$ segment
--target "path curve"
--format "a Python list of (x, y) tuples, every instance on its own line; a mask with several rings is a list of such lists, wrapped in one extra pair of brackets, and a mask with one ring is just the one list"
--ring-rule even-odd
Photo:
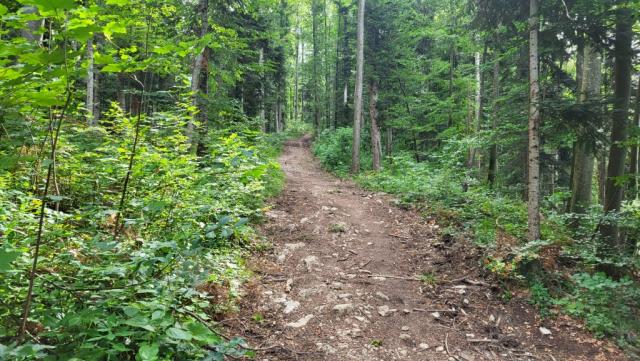
[[(286, 175), (286, 185), (282, 194), (274, 200), (261, 231), (274, 248), (255, 256), (248, 264), (258, 277), (246, 285), (238, 313), (223, 321), (229, 333), (240, 335), (258, 349), (256, 360), (377, 360), (466, 361), (499, 360), (599, 361), (624, 360), (619, 350), (609, 343), (591, 338), (576, 321), (565, 318), (541, 321), (522, 297), (516, 297), (506, 304), (500, 300), (500, 290), (483, 279), (477, 251), (467, 242), (442, 236), (435, 220), (395, 206), (391, 196), (362, 190), (349, 181), (342, 181), (322, 170), (309, 151), (309, 137), (286, 143), (280, 162)], [(415, 278), (423, 274), (427, 275), (423, 282)]]

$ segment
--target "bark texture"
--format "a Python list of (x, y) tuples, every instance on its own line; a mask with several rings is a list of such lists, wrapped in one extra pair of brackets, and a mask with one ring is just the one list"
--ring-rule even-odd
[(365, 0), (358, 0), (357, 34), (356, 79), (354, 95), (354, 114), (353, 135), (352, 164), (351, 171), (355, 174), (359, 173), (360, 169), (360, 137), (362, 121), (362, 108), (363, 104), (362, 99), (363, 88), (364, 64), (364, 26)]
[(539, 158), (540, 99), (539, 88), (538, 51), (539, 16), (538, 9), (538, 0), (530, 0), (529, 37), (529, 82), (530, 87), (529, 102), (528, 147), (528, 239), (532, 241), (540, 238), (539, 188), (540, 177)]

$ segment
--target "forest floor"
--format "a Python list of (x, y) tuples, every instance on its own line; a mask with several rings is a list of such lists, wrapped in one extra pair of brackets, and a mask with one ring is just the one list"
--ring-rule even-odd
[(339, 180), (321, 169), (309, 150), (309, 137), (287, 143), (280, 161), (286, 176), (285, 190), (273, 202), (260, 231), (273, 246), (250, 260), (248, 265), (257, 277), (245, 285), (238, 312), (223, 321), (228, 333), (244, 337), (257, 351), (256, 360), (385, 360), (443, 360), (474, 361), (489, 360), (610, 361), (627, 359), (611, 342), (594, 339), (579, 322), (563, 317), (542, 320), (523, 295), (516, 292), (508, 302), (500, 298), (503, 292), (493, 281), (484, 278), (478, 251), (469, 241), (454, 240), (441, 234), (437, 221), (415, 211), (398, 208), (391, 196), (364, 191), (350, 181)]

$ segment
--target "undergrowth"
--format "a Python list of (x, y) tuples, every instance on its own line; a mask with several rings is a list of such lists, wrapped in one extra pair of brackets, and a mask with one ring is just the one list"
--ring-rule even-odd
[(204, 152), (198, 156), (189, 151), (183, 132), (185, 113), (180, 111), (160, 113), (143, 120), (144, 125), (122, 217), (123, 228), (118, 237), (114, 236), (114, 221), (136, 121), (114, 107), (108, 116), (115, 120), (112, 127), (87, 127), (81, 123), (68, 123), (60, 141), (57, 163), (56, 190), (48, 200), (42, 246), (35, 283), (32, 309), (27, 326), (28, 342), (19, 344), (14, 341), (21, 324), (22, 308), (27, 292), (27, 270), (32, 262), (31, 249), (38, 226), (39, 189), (30, 189), (34, 177), (42, 177), (42, 168), (32, 168), (33, 159), (26, 157), (0, 171), (0, 308), (0, 359), (11, 360), (36, 359), (55, 360), (165, 360), (188, 359), (222, 360), (225, 355), (236, 357), (250, 355), (241, 339), (227, 339), (217, 331), (216, 316), (233, 309), (240, 283), (250, 275), (244, 264), (245, 251), (255, 235), (249, 223), (262, 217), (265, 198), (274, 195), (282, 189), (283, 175), (274, 159), (285, 135), (271, 136), (243, 127), (210, 131)]

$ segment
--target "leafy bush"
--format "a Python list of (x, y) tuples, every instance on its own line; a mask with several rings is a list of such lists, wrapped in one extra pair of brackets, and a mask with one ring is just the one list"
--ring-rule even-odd
[(343, 177), (347, 175), (350, 169), (353, 138), (352, 128), (345, 127), (339, 128), (334, 131), (328, 129), (322, 132), (313, 146), (313, 152), (318, 158), (323, 166), (328, 169)]
[(640, 309), (640, 290), (631, 279), (625, 278), (619, 281), (613, 280), (602, 273), (589, 274), (585, 273), (579, 273), (572, 276), (575, 283), (575, 288), (571, 294), (561, 299), (558, 303), (570, 314), (584, 319), (588, 328), (599, 336), (613, 336), (624, 342), (633, 342), (635, 347), (639, 347), (638, 341), (635, 335), (640, 326), (638, 310)]
[[(276, 142), (254, 131), (243, 129), (211, 132), (205, 155), (197, 157), (189, 151), (182, 130), (185, 113), (181, 110), (157, 114), (151, 119), (143, 119), (144, 125), (122, 214), (123, 229), (119, 237), (114, 237), (114, 222), (130, 152), (135, 120), (114, 109), (110, 114), (117, 126), (88, 128), (70, 123), (61, 139), (58, 159), (57, 188), (48, 200), (43, 238), (35, 283), (33, 305), (26, 330), (35, 342), (18, 345), (14, 340), (20, 325), (22, 308), (27, 292), (27, 273), (32, 261), (32, 250), (41, 200), (30, 186), (29, 178), (34, 176), (33, 160), (22, 159), (10, 170), (0, 170), (0, 233), (3, 239), (0, 255), (0, 359), (20, 360), (37, 358), (56, 359), (116, 359), (120, 360), (219, 359), (225, 354), (239, 356), (244, 354), (241, 340), (228, 340), (217, 334), (214, 316), (232, 306), (239, 284), (248, 274), (243, 265), (243, 247), (254, 234), (247, 222), (261, 216), (264, 198), (277, 190), (282, 178), (279, 166), (271, 160), (277, 152)], [(35, 176), (43, 178), (44, 168), (35, 166)]]

